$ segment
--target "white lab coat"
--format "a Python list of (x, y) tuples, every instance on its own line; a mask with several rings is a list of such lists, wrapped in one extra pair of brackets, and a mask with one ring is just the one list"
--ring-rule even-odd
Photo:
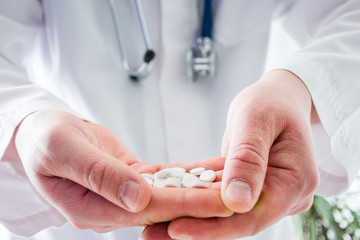
[[(290, 70), (301, 78), (309, 89), (323, 125), (314, 126), (314, 137), (321, 180), (318, 193), (328, 195), (335, 194), (345, 189), (354, 178), (359, 170), (360, 128), (358, 123), (360, 119), (360, 0), (270, 0), (266, 1), (224, 0), (214, 2), (214, 39), (219, 61), (216, 78), (192, 82), (187, 79), (185, 59), (186, 52), (193, 44), (198, 35), (201, 21), (201, 1), (187, 0), (164, 0), (142, 1), (152, 43), (157, 53), (154, 70), (148, 78), (136, 83), (129, 81), (122, 67), (109, 6), (106, 1), (88, 0), (37, 1), (0, 0), (0, 159), (0, 222), (17, 235), (30, 236), (45, 228), (33, 239), (136, 239), (138, 235), (133, 233), (131, 228), (101, 235), (87, 230), (77, 230), (67, 223), (64, 217), (34, 190), (21, 165), (4, 162), (4, 155), (15, 128), (28, 113), (43, 109), (56, 109), (70, 112), (110, 128), (141, 160), (156, 163), (163, 163), (171, 161), (189, 161), (219, 155), (221, 142), (229, 103), (237, 93), (260, 78), (263, 74), (271, 20), (276, 16), (283, 18), (284, 27), (303, 48), (277, 67)], [(134, 66), (140, 63), (144, 49), (133, 7), (129, 6), (129, 1), (118, 0), (119, 10), (130, 63)], [(254, 239), (291, 239), (291, 223), (286, 218)]]

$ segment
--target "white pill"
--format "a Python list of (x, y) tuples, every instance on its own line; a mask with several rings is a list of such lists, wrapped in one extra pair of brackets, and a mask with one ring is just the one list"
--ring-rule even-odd
[[(161, 188), (164, 187), (174, 187), (179, 188), (183, 187), (188, 188), (204, 188), (209, 187), (209, 182), (214, 181), (216, 177), (216, 173), (212, 170), (207, 170), (203, 167), (193, 168), (195, 169), (190, 170), (190, 173), (186, 172), (186, 169), (179, 167), (173, 167), (169, 168), (163, 169), (155, 173), (154, 175), (146, 173), (141, 174), (145, 179), (148, 183), (150, 185)], [(200, 175), (200, 178), (197, 176)]]
[(180, 172), (185, 173), (186, 171), (186, 169), (179, 167), (173, 167), (170, 169), (176, 172)]
[(216, 176), (215, 171), (211, 170), (207, 170), (203, 172), (202, 172), (199, 178), (200, 178), (200, 180), (207, 182), (213, 182), (215, 180)]
[(177, 178), (181, 180), (185, 175), (187, 173), (185, 172), (174, 170), (172, 170), (171, 173), (171, 177)]
[(197, 181), (196, 181), (192, 184), (192, 188), (205, 188), (209, 187), (209, 183), (199, 180)]
[(164, 186), (165, 187), (172, 187), (181, 188), (182, 184), (180, 179), (172, 177), (167, 179), (166, 180)]
[(206, 170), (205, 169), (204, 167), (199, 167), (197, 168), (193, 168), (195, 169), (190, 170), (190, 174), (197, 175), (199, 175)]
[(166, 179), (155, 179), (154, 183), (153, 184), (154, 187), (156, 187), (160, 188), (165, 187), (166, 181)]
[(160, 179), (164, 179), (168, 178), (172, 176), (172, 172), (171, 170), (167, 168), (168, 169), (164, 169), (159, 171), (154, 174), (155, 180)]
[(184, 177), (182, 180), (182, 185), (186, 188), (192, 188), (194, 184), (198, 181), (200, 180), (194, 175), (190, 174), (185, 176)]
[(142, 174), (141, 174), (144, 178), (151, 179), (153, 182), (154, 180), (155, 179), (153, 175), (148, 173), (144, 173)]
[[(193, 175), (187, 172), (183, 175), (182, 179), (184, 179), (184, 177), (188, 176), (188, 175)], [(193, 176), (194, 176), (194, 175)]]
[(152, 186), (154, 182), (153, 181), (152, 179), (144, 177), (144, 178), (149, 185)]

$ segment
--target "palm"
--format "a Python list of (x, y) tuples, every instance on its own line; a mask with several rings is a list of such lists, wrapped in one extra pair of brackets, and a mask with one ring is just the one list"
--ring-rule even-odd
[[(151, 188), (139, 174), (145, 172), (152, 173), (175, 164), (161, 166), (142, 162), (113, 134), (105, 128), (95, 124), (83, 121), (71, 115), (57, 112), (46, 112), (29, 116), (22, 124), (18, 132), (17, 141), (18, 148), (22, 150), (19, 153), (29, 177), (39, 192), (43, 195), (74, 225), (79, 228), (89, 228), (99, 232), (107, 232), (122, 227), (143, 225), (172, 220), (179, 217), (186, 216), (200, 217), (227, 216), (232, 213), (222, 205), (219, 189), (214, 182), (212, 189), (161, 189)], [(119, 197), (119, 191), (125, 179), (130, 179), (141, 184), (141, 192), (146, 198), (139, 198), (140, 206), (134, 211), (129, 211)], [(209, 169), (219, 170), (223, 168), (224, 159), (219, 158), (178, 165), (190, 169), (201, 164)]]

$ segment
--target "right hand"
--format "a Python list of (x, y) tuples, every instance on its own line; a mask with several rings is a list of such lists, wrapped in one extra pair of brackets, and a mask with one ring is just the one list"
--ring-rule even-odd
[[(219, 190), (210, 189), (206, 190), (192, 189), (161, 189), (152, 191), (150, 187), (139, 173), (139, 169), (143, 171), (148, 170), (153, 172), (163, 167), (142, 162), (110, 131), (99, 125), (85, 121), (73, 115), (58, 111), (39, 111), (27, 116), (18, 127), (15, 139), (15, 145), (28, 177), (37, 190), (65, 216), (75, 227), (86, 229), (92, 229), (98, 232), (107, 232), (121, 227), (147, 225), (156, 222), (168, 221), (183, 216), (203, 217), (222, 216), (227, 216), (231, 214), (222, 204)], [(196, 163), (187, 163), (183, 166), (194, 167)], [(219, 170), (224, 166), (218, 166)]]
[(235, 98), (230, 107), (229, 111), (227, 129), (225, 133), (222, 148), (223, 155), (226, 159), (222, 176), (222, 200), (227, 207), (235, 212), (230, 218), (211, 218), (207, 219), (185, 218), (174, 219), (169, 225), (159, 224), (148, 227), (143, 233), (142, 239), (153, 239), (153, 235), (161, 239), (236, 239), (254, 235), (264, 230), (286, 216), (297, 214), (310, 208), (319, 180), (311, 133), (311, 114), (316, 114), (315, 108), (312, 108), (312, 102), (310, 94), (303, 82), (294, 74), (285, 70), (276, 70), (267, 74), (259, 81), (240, 92)]

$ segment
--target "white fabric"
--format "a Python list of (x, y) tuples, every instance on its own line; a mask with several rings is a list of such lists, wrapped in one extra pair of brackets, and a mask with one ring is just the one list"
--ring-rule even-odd
[[(359, 139), (360, 129), (355, 122), (359, 122), (360, 110), (360, 83), (359, 78), (360, 48), (356, 47), (357, 43), (360, 38), (360, 1), (352, 1), (333, 0), (322, 2), (330, 5), (308, 13), (308, 18), (319, 18), (318, 15), (323, 17), (314, 25), (309, 23), (303, 24), (298, 24), (298, 28), (307, 28), (306, 34), (299, 38), (299, 42), (305, 42), (304, 47), (293, 56), (286, 60), (282, 67), (291, 71), (300, 77), (307, 86), (312, 96), (313, 101), (323, 126), (330, 139), (330, 150), (337, 161), (330, 161), (329, 164), (333, 166), (334, 171), (328, 172), (334, 176), (344, 175), (346, 169), (347, 187), (358, 174), (360, 165), (360, 143)], [(301, 13), (308, 1), (304, 1), (291, 11), (295, 17), (287, 17), (285, 26), (290, 32), (294, 32), (293, 25), (304, 17)], [(338, 8), (333, 8), (341, 4)]]
[[(266, 56), (270, 22), (273, 17), (282, 17), (287, 30), (304, 48), (278, 67), (290, 70), (302, 78), (310, 91), (323, 126), (314, 126), (314, 138), (322, 181), (317, 193), (329, 195), (342, 191), (354, 178), (359, 169), (360, 130), (359, 123), (360, 55), (360, 2), (356, 0), (289, 1), (283, 0), (264, 1), (224, 0), (215, 2), (214, 40), (219, 61), (217, 78), (192, 82), (187, 79), (185, 59), (186, 52), (198, 36), (201, 19), (200, 1), (188, 0), (166, 0), (142, 1), (154, 49), (158, 52), (154, 70), (148, 78), (138, 83), (129, 81), (122, 67), (109, 7), (105, 1), (85, 0), (38, 1), (0, 0), (0, 158), (4, 154), (16, 126), (29, 113), (42, 109), (57, 109), (70, 112), (110, 128), (133, 151), (144, 161), (160, 163), (172, 161), (188, 161), (219, 155), (222, 136), (229, 103), (238, 92), (261, 77)], [(7, 197), (0, 199), (0, 222), (15, 234), (30, 236), (47, 227), (58, 226), (65, 222), (64, 217), (36, 193), (20, 167), (0, 161), (0, 192)], [(129, 1), (118, 1), (130, 64), (135, 65), (141, 62), (144, 49), (133, 7)], [(57, 229), (51, 228), (42, 231), (32, 239), (75, 239), (112, 239), (113, 235), (120, 239), (135, 239), (137, 235), (129, 235), (132, 229), (120, 230), (113, 233), (101, 235), (82, 230), (77, 230), (67, 224)], [(277, 224), (254, 239), (291, 239), (290, 227), (286, 218), (283, 223)]]

